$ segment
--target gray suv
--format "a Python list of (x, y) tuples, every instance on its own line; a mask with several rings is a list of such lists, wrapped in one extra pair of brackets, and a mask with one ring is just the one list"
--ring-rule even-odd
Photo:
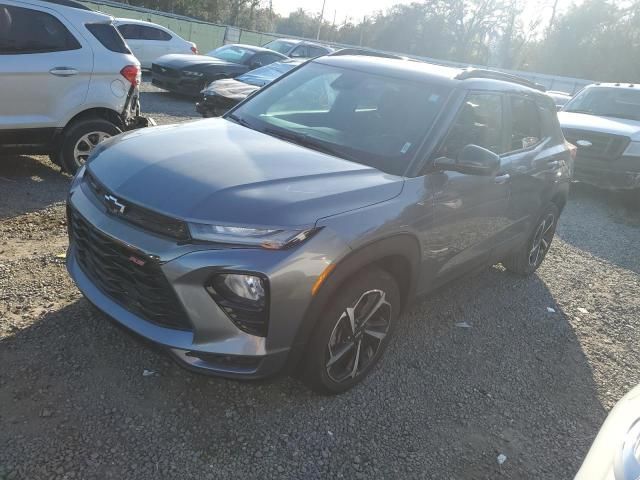
[(167, 348), (181, 364), (195, 370), (233, 378), (261, 378), (284, 372), (296, 374), (318, 392), (335, 393), (349, 389), (373, 369), (398, 325), (399, 315), (412, 299), (477, 268), (502, 262), (508, 270), (525, 275), (533, 273), (545, 258), (569, 190), (572, 157), (559, 126), (552, 99), (523, 80), (489, 71), (455, 69), (401, 60), (347, 55), (322, 57), (299, 66), (219, 118), (152, 128), (117, 136), (102, 142), (73, 181), (68, 201), (69, 249), (66, 266), (88, 300), (125, 327)]

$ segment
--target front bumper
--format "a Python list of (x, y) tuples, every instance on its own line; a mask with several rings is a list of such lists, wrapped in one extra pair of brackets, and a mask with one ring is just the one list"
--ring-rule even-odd
[(196, 111), (206, 118), (220, 116), (239, 103), (239, 101), (216, 95), (203, 95), (200, 101), (196, 103)]
[[(137, 334), (167, 349), (182, 366), (205, 373), (234, 378), (257, 379), (275, 375), (286, 367), (290, 352), (295, 347), (296, 335), (312, 299), (311, 291), (314, 282), (327, 266), (327, 259), (336, 257), (345, 251), (346, 245), (331, 233), (321, 232), (309, 240), (304, 246), (315, 251), (327, 252), (326, 256), (310, 258), (303, 248), (278, 251), (258, 249), (218, 247), (210, 245), (182, 244), (168, 238), (152, 234), (107, 212), (80, 176), (75, 179), (68, 202), (70, 207), (100, 234), (109, 237), (127, 249), (125, 259), (129, 254), (157, 259), (160, 274), (166, 278), (175, 297), (186, 317), (188, 328), (178, 329), (155, 323), (130, 310), (92, 280), (92, 276), (83, 270), (78, 260), (77, 245), (71, 240), (67, 256), (67, 269), (74, 282), (90, 302), (118, 323)], [(255, 272), (269, 278), (270, 299), (268, 332), (266, 337), (255, 336), (240, 330), (203, 287), (213, 274), (223, 272)], [(105, 258), (93, 258), (104, 266), (113, 268), (116, 264)]]
[(204, 77), (194, 78), (182, 76), (179, 72), (175, 72), (173, 75), (165, 75), (152, 70), (152, 83), (153, 85), (168, 91), (180, 94), (192, 96), (198, 96), (202, 90), (209, 82)]
[(574, 179), (601, 188), (615, 190), (624, 190), (640, 188), (640, 158), (623, 157), (609, 161), (598, 160), (578, 155), (574, 168)]

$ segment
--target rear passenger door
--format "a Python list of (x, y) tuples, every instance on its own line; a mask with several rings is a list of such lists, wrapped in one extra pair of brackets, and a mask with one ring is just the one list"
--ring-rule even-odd
[(531, 95), (523, 93), (507, 95), (508, 107), (507, 114), (509, 129), (508, 135), (509, 139), (508, 151), (502, 157), (503, 174), (508, 175), (511, 186), (511, 195), (508, 213), (510, 222), (512, 245), (504, 245), (506, 251), (526, 239), (545, 201), (549, 198), (547, 191), (551, 189), (557, 172), (561, 167), (561, 158), (565, 150), (554, 134), (553, 121), (554, 115), (553, 106)]
[(61, 126), (61, 119), (66, 119), (67, 114), (85, 101), (93, 67), (93, 55), (88, 43), (65, 18), (48, 8), (23, 4), (18, 5), (0, 0), (0, 130), (35, 128), (50, 130)]

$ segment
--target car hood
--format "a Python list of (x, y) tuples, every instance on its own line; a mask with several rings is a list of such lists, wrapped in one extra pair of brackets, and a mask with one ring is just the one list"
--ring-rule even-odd
[(585, 130), (626, 136), (636, 140), (640, 140), (640, 123), (639, 121), (609, 117), (597, 116), (593, 115), (561, 111), (557, 113), (559, 121), (562, 128)]
[(311, 226), (319, 219), (385, 201), (399, 195), (403, 186), (403, 178), (386, 174), (376, 169), (311, 150), (244, 127), (221, 118), (215, 118), (179, 124), (136, 130), (114, 138), (98, 148), (87, 168), (112, 193), (123, 200), (184, 220), (232, 225), (265, 226)]
[(204, 91), (205, 95), (216, 95), (235, 100), (242, 100), (261, 87), (247, 84), (233, 79), (221, 79), (223, 80), (218, 80), (209, 85)]
[(238, 64), (221, 60), (210, 56), (186, 54), (169, 54), (160, 57), (153, 62), (158, 65), (175, 69), (180, 69), (189, 66), (189, 67), (198, 66), (209, 66), (213, 65), (222, 66), (238, 66)]

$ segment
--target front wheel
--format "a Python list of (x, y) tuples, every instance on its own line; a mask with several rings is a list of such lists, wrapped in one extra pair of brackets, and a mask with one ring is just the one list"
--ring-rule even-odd
[(70, 126), (63, 136), (59, 156), (59, 162), (66, 172), (73, 175), (77, 170), (83, 166), (97, 145), (101, 142), (110, 137), (122, 132), (115, 124), (103, 119), (90, 119), (79, 121)]
[(312, 338), (310, 348), (308, 352), (302, 380), (316, 392), (326, 394), (334, 394), (343, 392), (351, 388), (365, 378), (381, 357), (389, 341), (397, 322), (400, 308), (400, 293), (397, 283), (389, 273), (377, 267), (370, 267), (348, 280), (333, 298), (321, 318)]
[(541, 264), (549, 250), (556, 231), (557, 223), (559, 219), (560, 211), (557, 205), (549, 203), (538, 220), (531, 236), (523, 246), (509, 257), (503, 260), (502, 263), (506, 269), (514, 273), (525, 276), (533, 274)]

